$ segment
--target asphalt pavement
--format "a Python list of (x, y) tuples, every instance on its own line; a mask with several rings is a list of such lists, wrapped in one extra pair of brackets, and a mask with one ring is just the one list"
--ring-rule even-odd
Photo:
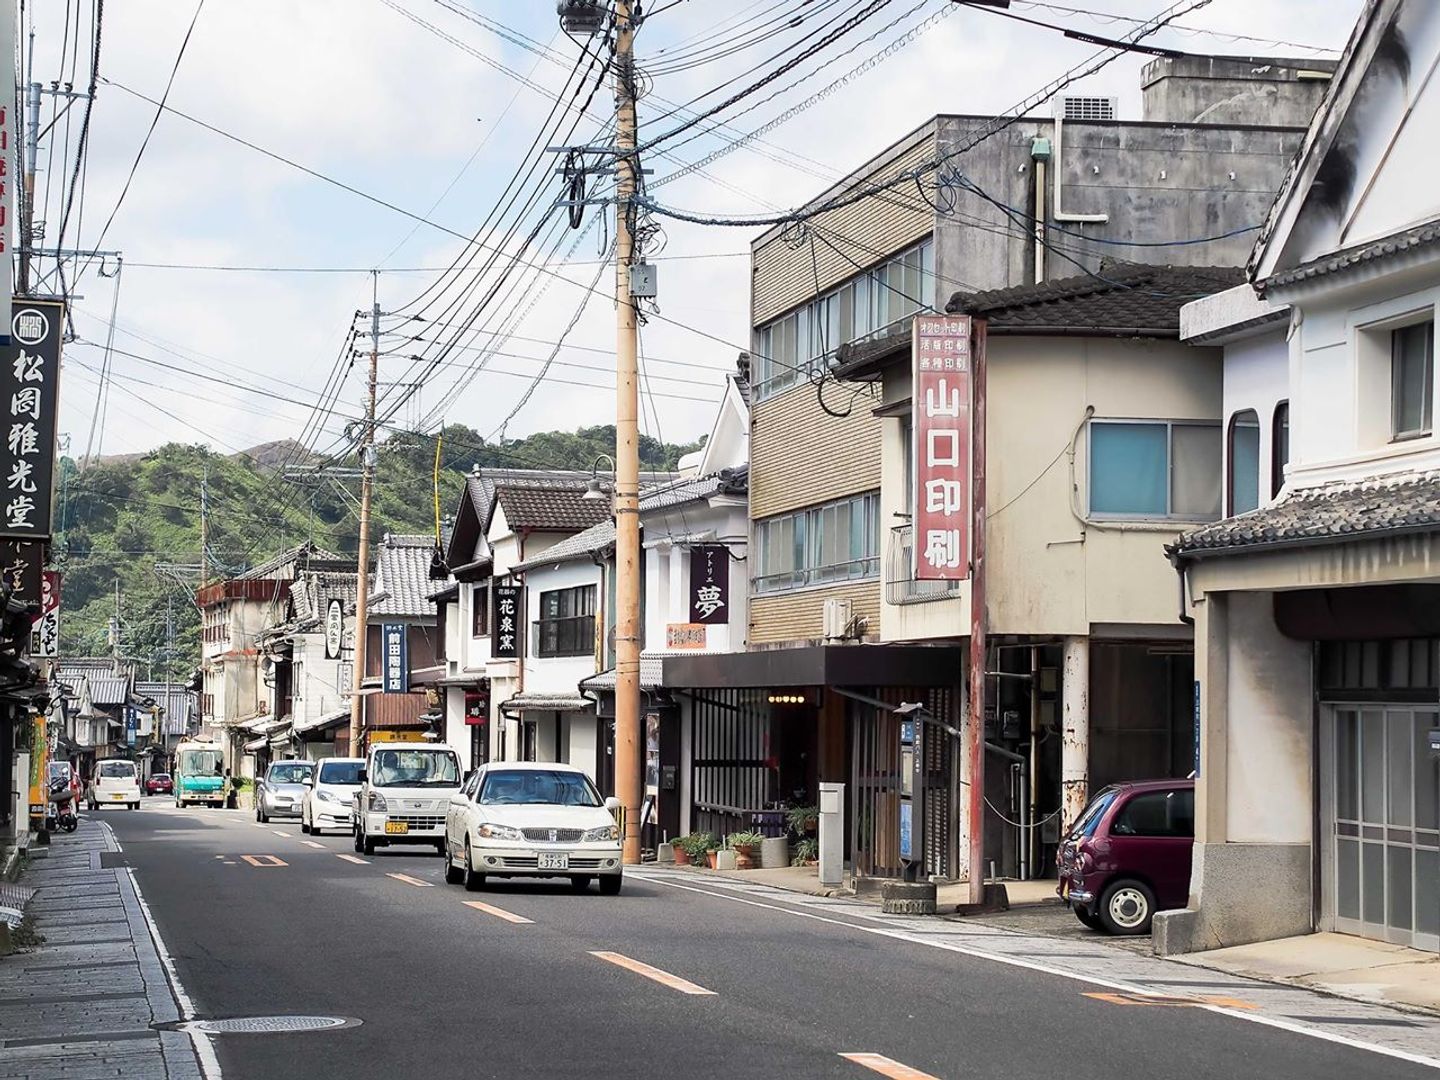
[[(221, 1035), (213, 1040), (221, 1072), (229, 1078), (572, 1077), (796, 1078), (880, 1076), (966, 1080), (1094, 1075), (1151, 1080), (1439, 1078), (1439, 1022), (1346, 1003), (1343, 1010), (1309, 991), (1287, 990), (1283, 1006), (1194, 985), (1183, 999), (1121, 993), (1100, 952), (1049, 955), (1012, 931), (934, 920), (921, 936), (852, 905), (715, 883), (700, 876), (650, 870), (628, 876), (622, 895), (576, 894), (563, 882), (494, 881), (478, 894), (444, 883), (441, 858), (431, 849), (400, 848), (357, 857), (347, 836), (304, 837), (295, 822), (256, 823), (251, 814), (150, 802), (139, 812), (106, 810), (97, 815), (116, 835), (195, 1013), (201, 1017), (334, 1016), (360, 1022), (342, 1029), (298, 1034)], [(1176, 983), (1197, 982), (1196, 970), (1145, 957), (1146, 973), (1177, 971)], [(1277, 1007), (1291, 1016), (1329, 1011), (1328, 1027), (1274, 1019)], [(1368, 1044), (1363, 1034), (1392, 1031), (1412, 1043)], [(1142, 958), (1123, 952), (1131, 977)]]

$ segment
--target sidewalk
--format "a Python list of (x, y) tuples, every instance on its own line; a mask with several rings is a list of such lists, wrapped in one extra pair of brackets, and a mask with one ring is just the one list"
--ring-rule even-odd
[(181, 1020), (181, 1013), (152, 938), (132, 877), (101, 824), (85, 819), (75, 834), (55, 836), (47, 856), (30, 864), (20, 882), (35, 893), (25, 910), (42, 940), (0, 960), (0, 1079), (85, 1080), (121, 1076), (129, 1080), (201, 1080), (202, 1075), (189, 1035), (156, 1029), (153, 1025)]

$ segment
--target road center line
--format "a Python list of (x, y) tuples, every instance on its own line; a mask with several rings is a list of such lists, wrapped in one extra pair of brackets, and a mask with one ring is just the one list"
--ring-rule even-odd
[(478, 901), (465, 901), (465, 906), (475, 909), (512, 923), (519, 924), (533, 924), (533, 920), (521, 916), (497, 907)]
[(716, 996), (715, 992), (699, 986), (680, 977), (618, 953), (603, 951), (592, 951), (591, 955), (620, 967), (641, 975), (669, 988), (685, 994), (699, 996)]
[(433, 887), (433, 883), (429, 882), (401, 873), (387, 873), (387, 876), (416, 887)]
[(309, 840), (301, 840), (302, 844), (317, 849), (325, 849), (327, 846), (321, 843)]
[(939, 1080), (932, 1075), (903, 1064), (883, 1055), (875, 1053), (840, 1053), (840, 1057), (894, 1080)]
[(348, 862), (359, 865), (369, 865), (369, 861), (353, 855), (345, 854), (337, 854), (337, 857)]

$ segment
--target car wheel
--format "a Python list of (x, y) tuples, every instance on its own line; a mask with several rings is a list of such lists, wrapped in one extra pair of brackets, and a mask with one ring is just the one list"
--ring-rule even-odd
[(1115, 935), (1139, 935), (1149, 931), (1155, 907), (1154, 895), (1143, 882), (1127, 879), (1123, 879), (1112, 883), (1102, 892), (1098, 916), (1106, 930)]
[(363, 843), (360, 829), (357, 824), (353, 830), (353, 835), (354, 851), (358, 853), (362, 852), (363, 848)]
[(570, 885), (573, 891), (577, 893), (585, 892), (589, 887), (591, 880), (590, 875), (577, 875), (569, 877)]
[(447, 884), (453, 885), (462, 883), (463, 879), (463, 872), (461, 868), (455, 864), (453, 858), (447, 850), (445, 853), (445, 872), (444, 877)]
[(362, 834), (361, 841), (361, 850), (364, 855), (369, 856), (373, 856), (375, 852), (377, 844), (376, 840)]
[(447, 857), (447, 843), (444, 839), (436, 841), (436, 848), (438, 853), (443, 857)]
[(483, 890), (485, 882), (485, 874), (474, 872), (470, 845), (467, 839), (464, 851), (464, 865), (462, 873), (462, 881), (466, 890), (473, 892)]
[(599, 890), (602, 895), (609, 896), (613, 896), (618, 895), (621, 891), (623, 878), (621, 874), (615, 874), (613, 875), (604, 875), (599, 878)]
[(312, 831), (311, 826), (307, 823), (302, 814), (300, 824), (300, 828), (303, 835), (309, 835)]
[(1105, 929), (1103, 922), (1084, 905), (1077, 905), (1074, 908), (1075, 915), (1079, 921), (1087, 927), (1094, 930), (1101, 931)]

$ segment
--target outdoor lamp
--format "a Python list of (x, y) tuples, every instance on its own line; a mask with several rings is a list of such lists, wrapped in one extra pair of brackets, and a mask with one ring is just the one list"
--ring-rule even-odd
[(602, 459), (610, 462), (612, 473), (615, 469), (615, 462), (610, 456), (602, 453), (596, 456), (592, 464), (591, 476), (587, 482), (585, 491), (581, 498), (585, 501), (598, 501), (611, 497), (605, 489), (600, 479), (598, 465)]

